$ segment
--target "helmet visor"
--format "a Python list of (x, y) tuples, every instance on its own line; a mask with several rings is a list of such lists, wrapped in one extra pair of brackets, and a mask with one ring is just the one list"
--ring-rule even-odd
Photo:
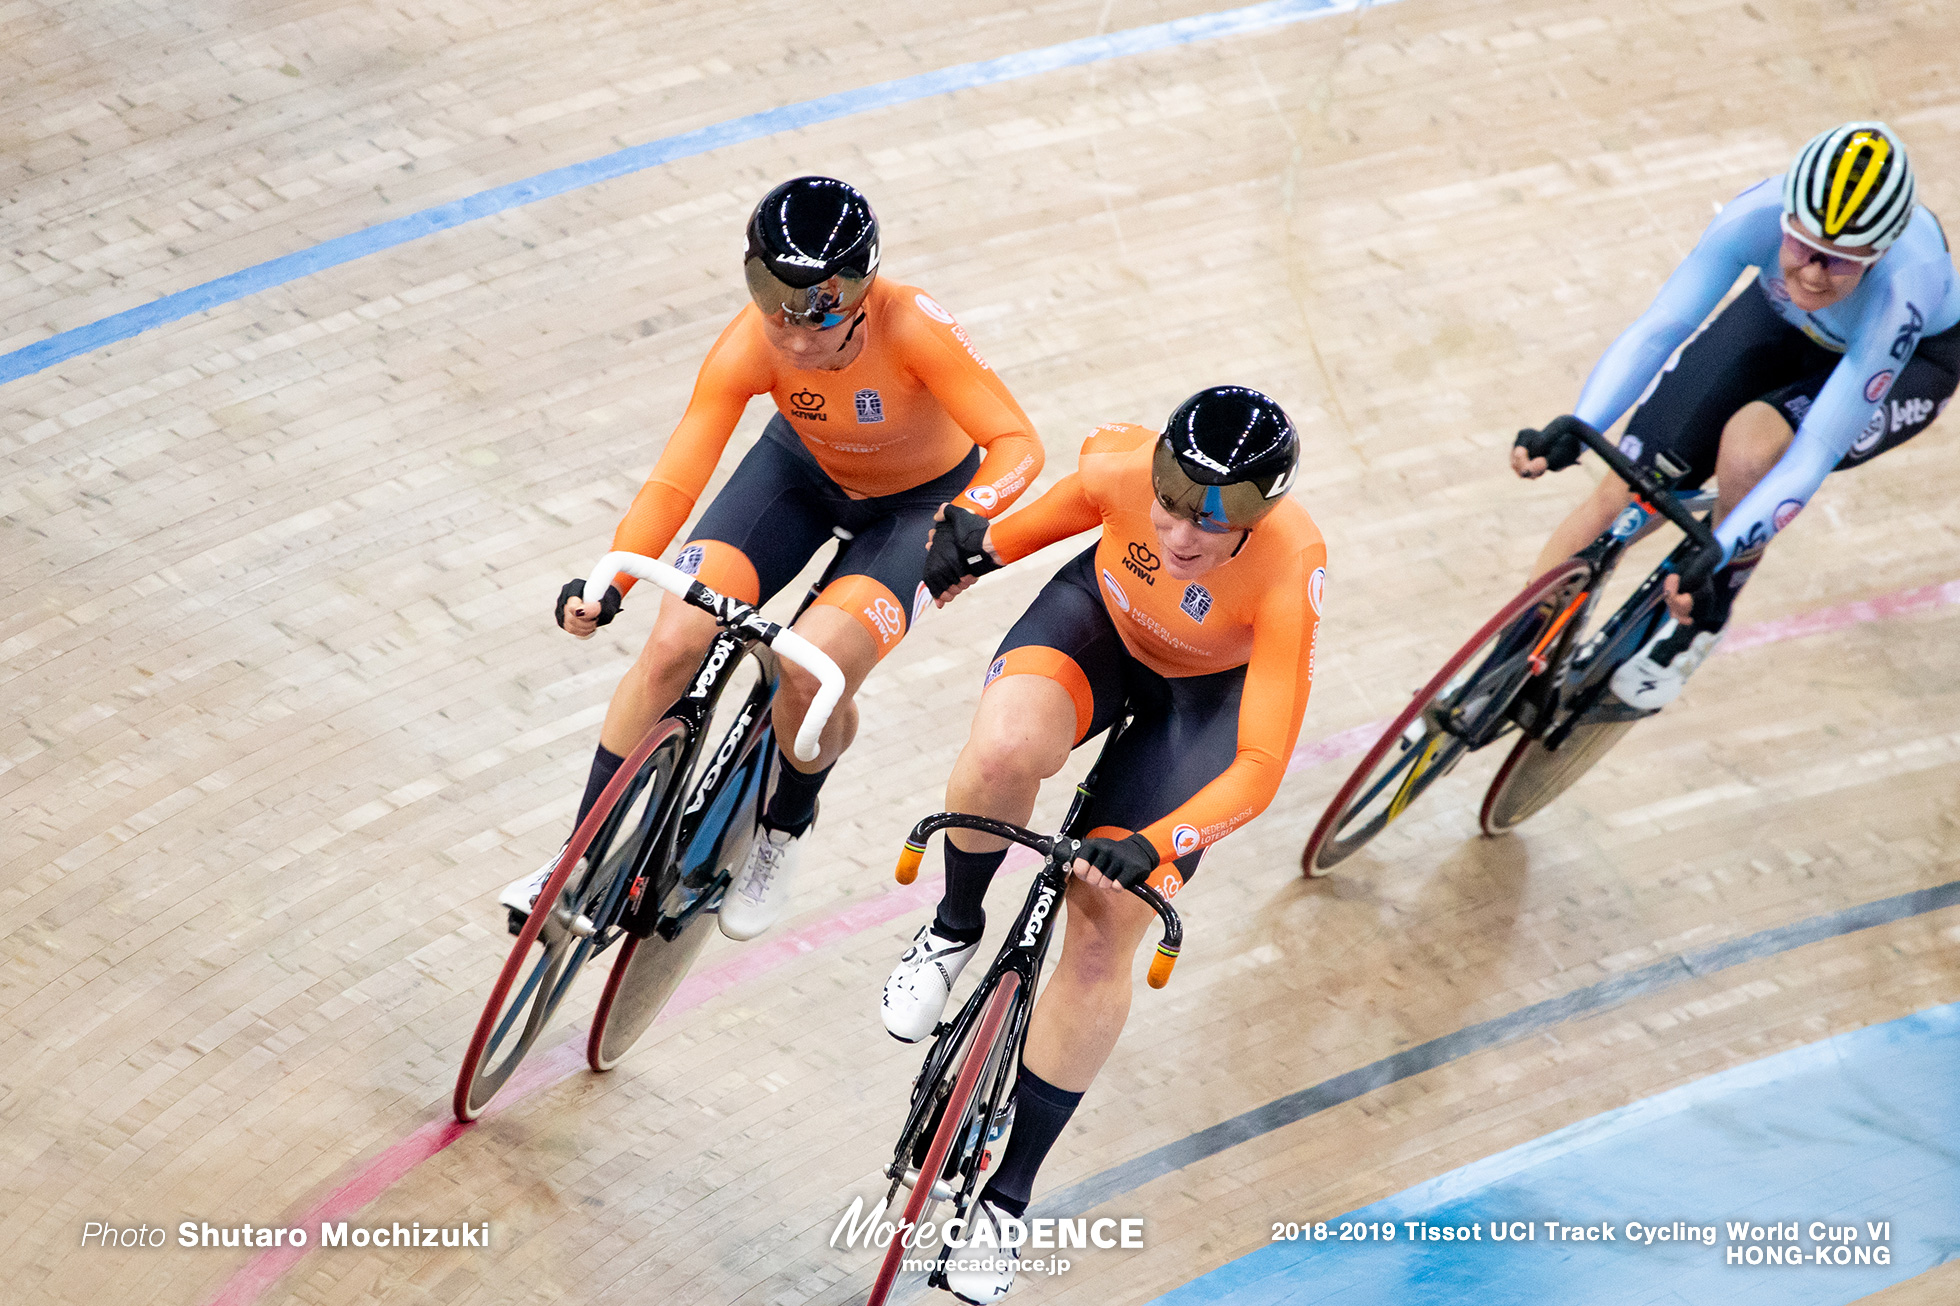
[(1212, 534), (1249, 529), (1271, 510), (1276, 500), (1268, 499), (1256, 480), (1220, 485), (1203, 484), (1189, 477), (1168, 444), (1160, 439), (1154, 452), (1152, 469), (1153, 487), (1159, 503), (1166, 511)]
[(829, 328), (843, 323), (867, 294), (876, 273), (860, 278), (841, 273), (804, 288), (793, 287), (775, 276), (761, 257), (750, 257), (745, 264), (745, 275), (749, 291), (759, 309), (768, 317), (781, 316), (791, 324), (817, 329)]

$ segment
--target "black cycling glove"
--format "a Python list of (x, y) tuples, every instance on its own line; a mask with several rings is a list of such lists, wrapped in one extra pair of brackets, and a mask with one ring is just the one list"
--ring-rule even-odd
[(1143, 883), (1160, 865), (1159, 855), (1153, 844), (1139, 832), (1121, 840), (1094, 838), (1083, 841), (1077, 856), (1126, 889)]
[(1577, 463), (1584, 446), (1578, 432), (1591, 429), (1574, 416), (1564, 415), (1553, 419), (1542, 431), (1526, 429), (1519, 432), (1514, 445), (1526, 451), (1528, 458), (1545, 458), (1548, 471), (1559, 472)]
[(924, 571), (924, 578), (931, 596), (937, 599), (968, 576), (978, 577), (999, 569), (1001, 565), (985, 550), (984, 541), (989, 525), (987, 518), (952, 504), (946, 504), (942, 511), (942, 518), (935, 526)]
[[(561, 589), (555, 608), (555, 618), (561, 630), (565, 625), (565, 612), (567, 603), (574, 599), (582, 599), (585, 582), (584, 578), (577, 578), (566, 583)], [(623, 601), (623, 596), (617, 586), (610, 586), (600, 600), (601, 611), (596, 620), (596, 626), (608, 625), (620, 611)]]

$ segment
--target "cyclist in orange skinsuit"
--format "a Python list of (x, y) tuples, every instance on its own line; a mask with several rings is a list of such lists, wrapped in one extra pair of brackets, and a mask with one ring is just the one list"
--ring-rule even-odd
[[(938, 507), (955, 499), (983, 517), (1005, 509), (1040, 471), (1043, 449), (1026, 415), (950, 314), (918, 289), (877, 279), (878, 233), (868, 202), (844, 182), (806, 176), (778, 186), (757, 207), (749, 222), (745, 271), (752, 298), (710, 349), (681, 422), (615, 534), (613, 548), (657, 557), (667, 548), (692, 510), (751, 397), (768, 393), (779, 410), (700, 520), (674, 564), (714, 589), (752, 603), (763, 603), (791, 580), (826, 540), (842, 538), (835, 577), (794, 627), (843, 669), (847, 690), (823, 733), (820, 757), (805, 764), (780, 751), (760, 835), (722, 900), (722, 932), (745, 939), (768, 927), (783, 903), (797, 841), (814, 819), (817, 792), (858, 727), (853, 695), (873, 666), (897, 644), (924, 605), (925, 543)], [(638, 741), (681, 694), (714, 637), (712, 617), (667, 597), (641, 656), (615, 692), (600, 737), (579, 820)], [(806, 672), (785, 663), (773, 711), (778, 740), (793, 739), (818, 685)], [(586, 604), (574, 580), (560, 593), (559, 621), (582, 639), (616, 614), (630, 578), (599, 603)], [(508, 887), (503, 900), (515, 912), (527, 911), (542, 873)]]
[[(949, 781), (946, 808), (1025, 824), (1042, 780), (1059, 770), (1074, 747), (1116, 722), (1127, 700), (1135, 718), (1106, 757), (1088, 814), (1092, 827), (1065, 901), (1069, 919), (1059, 962), (1033, 1013), (1016, 1085), (1012, 1134), (973, 1216), (1000, 1225), (1024, 1212), (1038, 1167), (1115, 1044), (1130, 1003), (1132, 959), (1156, 915), (1121, 887), (1148, 881), (1168, 898), (1192, 875), (1203, 849), (1258, 814), (1274, 797), (1295, 742), (1311, 685), (1325, 570), (1325, 543), (1303, 507), (1284, 497), (1297, 466), (1297, 436), (1279, 405), (1254, 390), (1215, 386), (1180, 405), (1162, 437), (1140, 426), (1104, 426), (1084, 444), (1079, 468), (1031, 505), (990, 527), (951, 505), (934, 536), (928, 583), (944, 602), (985, 572), (1075, 534), (1100, 526), (1098, 543), (1064, 566), (1007, 635), (990, 669), (971, 735)], [(946, 840), (946, 895), (886, 983), (882, 1014), (893, 1036), (912, 1042), (933, 1032), (957, 976), (979, 947), (985, 888), (1004, 855), (1004, 840), (959, 830)], [(996, 1301), (1013, 1283), (1004, 1256), (950, 1263), (945, 1275), (954, 1294), (971, 1303)]]
[[(614, 548), (656, 556), (672, 540), (707, 482), (750, 398), (767, 392), (775, 400), (781, 419), (826, 476), (854, 500), (877, 499), (909, 492), (959, 471), (977, 446), (986, 452), (958, 499), (981, 516), (991, 516), (1016, 498), (1043, 465), (1042, 449), (1024, 413), (951, 315), (915, 287), (877, 280), (862, 303), (872, 326), (861, 353), (842, 371), (819, 371), (786, 356), (770, 339), (768, 320), (754, 303), (744, 308), (717, 340), (702, 365), (691, 401), (679, 425), (614, 536)], [(756, 568), (734, 547), (710, 540), (699, 576), (709, 587), (754, 603)], [(883, 654), (903, 635), (857, 612)], [(916, 595), (886, 593), (909, 610)], [(826, 595), (820, 601), (851, 611), (854, 605)]]

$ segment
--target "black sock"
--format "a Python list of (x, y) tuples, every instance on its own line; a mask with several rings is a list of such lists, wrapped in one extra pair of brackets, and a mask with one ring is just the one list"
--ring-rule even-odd
[(762, 819), (770, 828), (796, 836), (802, 835), (814, 820), (818, 794), (834, 766), (815, 773), (806, 773), (796, 770), (779, 748), (776, 760), (777, 776), (775, 789), (765, 807)]
[(596, 748), (585, 791), (578, 809), (578, 815), (574, 823), (575, 828), (588, 815), (606, 786), (613, 779), (625, 759), (600, 745)]
[(940, 936), (962, 943), (975, 942), (983, 935), (985, 923), (984, 897), (993, 875), (1004, 859), (1006, 848), (986, 853), (973, 853), (958, 849), (948, 837), (944, 846), (945, 872), (945, 891), (935, 916), (934, 929)]
[(1083, 1093), (1059, 1089), (1033, 1073), (1024, 1064), (1017, 1073), (1015, 1114), (1007, 1146), (997, 1171), (982, 1193), (983, 1198), (1018, 1219), (1024, 1214), (1029, 1203), (1034, 1176), (1083, 1097)]

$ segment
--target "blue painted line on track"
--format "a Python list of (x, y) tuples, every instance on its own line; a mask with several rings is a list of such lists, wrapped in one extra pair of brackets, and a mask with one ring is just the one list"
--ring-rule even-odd
[[(1585, 1121), (1442, 1176), (1332, 1222), (1396, 1223), (1393, 1242), (1294, 1241), (1273, 1243), (1157, 1299), (1157, 1306), (1459, 1306), (1585, 1302), (1589, 1306), (1838, 1306), (1918, 1274), (1960, 1254), (1960, 1113), (1954, 1110), (1954, 1085), (1960, 1082), (1960, 1004), (1953, 1003), (1736, 1067)], [(1889, 1221), (1889, 1264), (1729, 1264), (1727, 1249), (1791, 1245), (1730, 1239), (1730, 1221), (1765, 1227), (1795, 1222), (1798, 1247), (1809, 1257), (1829, 1242), (1813, 1239), (1813, 1222), (1857, 1230), (1847, 1255), (1875, 1247), (1870, 1224)], [(1689, 1241), (1629, 1243), (1627, 1223), (1714, 1227), (1713, 1246)], [(1482, 1241), (1411, 1241), (1404, 1221), (1478, 1228)], [(1612, 1227), (1614, 1242), (1550, 1241), (1543, 1221)], [(1491, 1222), (1536, 1222), (1534, 1241), (1490, 1241)], [(1304, 1215), (1272, 1210), (1262, 1221)]]
[(0, 383), (18, 379), (77, 356), (249, 295), (494, 214), (738, 143), (935, 96), (1026, 78), (1047, 72), (1229, 36), (1244, 34), (1393, 2), (1389, 0), (1269, 0), (1265, 3), (1097, 36), (911, 76), (755, 113), (621, 150), (334, 238), (0, 355)]

